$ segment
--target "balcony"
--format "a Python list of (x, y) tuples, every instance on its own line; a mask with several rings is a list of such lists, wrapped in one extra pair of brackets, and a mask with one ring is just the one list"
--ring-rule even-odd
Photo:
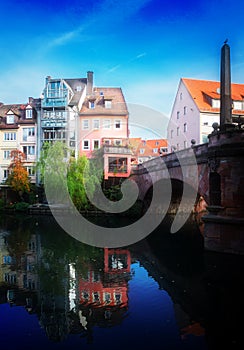
[(42, 120), (41, 123), (41, 127), (44, 128), (65, 128), (67, 124), (66, 120), (64, 118), (63, 120), (59, 119), (52, 119), (50, 120)]
[(68, 101), (67, 97), (63, 96), (65, 97), (45, 97), (42, 101), (41, 106), (42, 104), (42, 108), (51, 107), (63, 107), (67, 106), (68, 102)]
[(104, 146), (104, 153), (107, 154), (120, 154), (131, 155), (132, 153), (131, 149), (125, 146), (111, 146), (108, 145)]

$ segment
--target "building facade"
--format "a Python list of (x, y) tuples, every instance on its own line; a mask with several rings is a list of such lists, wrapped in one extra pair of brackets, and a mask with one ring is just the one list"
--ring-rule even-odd
[(168, 153), (168, 144), (166, 139), (154, 139), (146, 140), (148, 139), (143, 140), (142, 138), (129, 138), (129, 143), (132, 150), (133, 155), (132, 160), (133, 158), (133, 164), (139, 164), (156, 157), (164, 155)]
[(50, 142), (61, 141), (74, 151), (76, 150), (76, 143), (77, 133), (76, 135), (78, 113), (85, 98), (88, 83), (89, 71), (86, 78), (69, 79), (51, 78), (49, 75), (46, 79), (41, 101), (41, 111), (38, 125), (39, 129), (39, 134), (38, 155), (44, 142)]
[(17, 149), (25, 154), (25, 163), (23, 164), (26, 168), (32, 183), (35, 183), (35, 166), (37, 158), (37, 114), (40, 107), (40, 99), (29, 98), (29, 102), (25, 104), (0, 105), (0, 183), (3, 183), (7, 179), (9, 172), (8, 168), (11, 162), (11, 151), (16, 150)]
[[(167, 132), (167, 137), (169, 144), (170, 151), (180, 150), (191, 146), (191, 140), (195, 140), (197, 144), (208, 142), (208, 136), (212, 131), (212, 123), (220, 123), (220, 82), (214, 81), (190, 79), (182, 78), (180, 81), (172, 110)], [(231, 86), (233, 106), (232, 113), (234, 123), (244, 116), (244, 84), (233, 84)]]

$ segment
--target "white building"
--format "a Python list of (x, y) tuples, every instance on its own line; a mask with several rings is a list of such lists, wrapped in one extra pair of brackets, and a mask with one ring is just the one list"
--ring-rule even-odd
[[(208, 142), (208, 135), (213, 131), (212, 124), (215, 122), (220, 123), (220, 82), (215, 81), (201, 80), (182, 78), (179, 84), (178, 89), (172, 110), (167, 132), (167, 137), (169, 145), (169, 149), (174, 150), (180, 150), (191, 146), (191, 140), (194, 139), (197, 144)], [(237, 122), (239, 118), (244, 118), (244, 84), (236, 84), (232, 83), (231, 87), (233, 106), (232, 114), (233, 118), (233, 122)]]

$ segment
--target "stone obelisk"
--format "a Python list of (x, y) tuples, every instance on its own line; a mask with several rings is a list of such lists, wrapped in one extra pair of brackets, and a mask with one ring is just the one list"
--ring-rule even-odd
[(232, 109), (231, 86), (231, 80), (230, 57), (230, 48), (226, 40), (223, 46), (222, 45), (221, 54), (221, 68), (220, 75), (221, 75), (220, 84), (220, 130), (224, 131), (233, 125), (232, 122)]

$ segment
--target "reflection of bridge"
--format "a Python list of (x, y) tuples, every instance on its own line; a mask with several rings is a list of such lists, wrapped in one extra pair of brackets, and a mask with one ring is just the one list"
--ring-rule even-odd
[[(140, 191), (139, 198), (147, 203), (147, 195), (151, 190), (155, 184), (161, 182), (162, 186), (162, 194), (164, 185), (168, 186), (167, 179), (171, 178), (172, 192), (172, 201), (181, 202), (178, 209), (179, 212), (191, 212), (196, 204), (204, 199), (207, 205), (208, 214), (203, 217), (205, 224), (204, 229), (205, 247), (209, 249), (222, 251), (244, 253), (244, 219), (243, 215), (244, 193), (244, 129), (234, 127), (224, 131), (215, 130), (209, 137), (209, 143), (200, 145), (161, 157), (156, 158), (139, 165), (134, 171), (131, 177), (138, 185)], [(184, 187), (189, 188), (186, 192)]]

